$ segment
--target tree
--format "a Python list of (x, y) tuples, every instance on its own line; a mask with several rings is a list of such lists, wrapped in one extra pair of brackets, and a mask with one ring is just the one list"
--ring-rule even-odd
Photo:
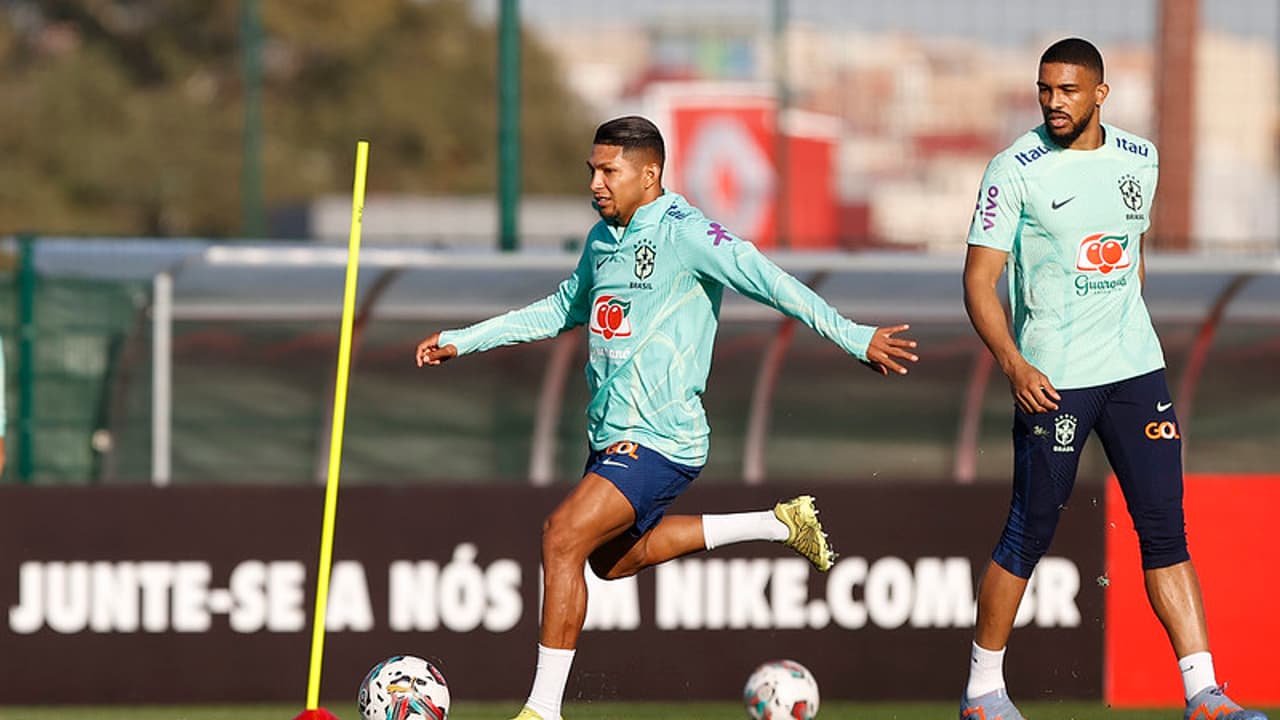
[[(118, 0), (30, 0), (0, 4), (0, 90), (7, 101), (0, 128), (0, 232), (234, 236), (240, 229), (240, 180), (243, 112), (238, 0), (170, 0), (161, 4)], [(363, 0), (357, 4), (298, 0), (261, 3), (264, 32), (264, 184), (269, 206), (349, 189), (355, 140), (367, 137), (374, 147), (368, 191), (403, 193), (487, 193), (497, 186), (496, 28), (479, 24), (461, 0)], [(529, 192), (575, 192), (583, 184), (578, 161), (590, 132), (579, 105), (562, 84), (550, 54), (527, 32), (523, 52), (523, 187)]]

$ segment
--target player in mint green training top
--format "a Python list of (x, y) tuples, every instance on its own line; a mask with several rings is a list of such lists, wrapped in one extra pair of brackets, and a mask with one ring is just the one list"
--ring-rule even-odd
[(895, 336), (908, 326), (878, 328), (852, 323), (798, 280), (781, 270), (758, 250), (661, 185), (665, 151), (660, 131), (647, 119), (630, 116), (609, 121), (598, 128), (588, 163), (593, 204), (602, 219), (591, 230), (577, 267), (552, 295), (528, 306), (463, 329), (433, 334), (417, 345), (417, 365), (437, 365), (453, 357), (505, 345), (548, 338), (582, 324), (589, 328), (587, 435), (589, 456), (582, 480), (546, 521), (543, 535), (544, 599), (536, 676), (520, 720), (558, 720), (563, 694), (586, 610), (585, 564), (603, 579), (616, 579), (683, 555), (736, 542), (761, 539), (786, 543), (825, 572), (834, 560), (809, 495), (778, 503), (772, 511), (696, 516), (664, 516), (665, 508), (687, 487), (706, 462), (710, 431), (701, 402), (709, 369), (723, 291), (725, 286), (794, 317), (883, 375), (908, 373), (902, 362), (916, 362), (915, 341)]
[[(1072, 38), (1053, 44), (1041, 57), (1037, 86), (1045, 123), (1018, 139), (989, 163), (970, 228), (964, 277), (965, 303), (974, 326), (1008, 377), (1014, 397), (1014, 491), (1008, 520), (980, 586), (969, 680), (960, 707), (960, 720), (1022, 720), (1004, 689), (1003, 656), (1029, 576), (1049, 545), (1074, 483), (1080, 453), (1089, 434), (1096, 431), (1119, 482), (1138, 535), (1149, 599), (1171, 642), (1183, 678), (1187, 720), (1266, 720), (1261, 713), (1244, 710), (1227, 698), (1217, 683), (1209, 650), (1200, 586), (1187, 549), (1182, 499), (1181, 443), (1176, 417), (1165, 380), (1163, 354), (1142, 297), (1143, 273), (1142, 239), (1149, 226), (1158, 172), (1157, 150), (1150, 141), (1100, 122), (1099, 111), (1108, 93), (1100, 53), (1086, 40)], [(1007, 267), (1013, 333), (995, 287)]]

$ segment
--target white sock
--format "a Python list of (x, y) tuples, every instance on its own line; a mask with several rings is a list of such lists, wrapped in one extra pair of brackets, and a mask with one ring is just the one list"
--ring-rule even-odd
[(702, 516), (704, 542), (707, 550), (734, 543), (757, 540), (784, 541), (789, 537), (789, 528), (776, 517), (772, 511), (762, 511)]
[(1178, 660), (1178, 665), (1181, 673), (1186, 699), (1190, 700), (1194, 695), (1207, 688), (1217, 686), (1216, 678), (1211, 653), (1206, 651), (1190, 654)]
[(995, 651), (984, 649), (974, 642), (972, 646), (970, 671), (966, 694), (969, 700), (1005, 687), (1005, 682), (1003, 674), (1003, 660), (1006, 648)]
[(545, 720), (559, 720), (564, 693), (575, 653), (575, 649), (558, 649), (545, 647), (539, 643), (537, 667), (532, 689), (526, 705), (538, 713)]

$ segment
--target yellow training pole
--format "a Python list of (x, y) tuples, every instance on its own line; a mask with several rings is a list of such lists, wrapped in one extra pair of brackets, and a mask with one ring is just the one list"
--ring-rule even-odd
[(357, 148), (349, 247), (341, 326), (341, 331), (333, 412), (331, 438), (316, 592), (306, 709), (310, 711), (318, 709), (327, 606), (338, 489), (355, 304), (368, 152), (368, 141), (360, 140)]

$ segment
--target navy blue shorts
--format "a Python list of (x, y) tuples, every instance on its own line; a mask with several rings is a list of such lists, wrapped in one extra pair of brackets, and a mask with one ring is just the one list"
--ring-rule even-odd
[(1183, 509), (1182, 447), (1177, 419), (1162, 370), (1098, 387), (1060, 391), (1059, 410), (1029, 415), (1016, 408), (1013, 429), (1014, 451), (1013, 495), (1008, 520), (992, 559), (1015, 576), (1026, 578), (1049, 547), (1062, 509), (1066, 506), (1076, 478), (1080, 453), (1090, 432), (1096, 432), (1110, 464), (1117, 477), (1139, 537), (1144, 570), (1164, 567), (1188, 560)]
[(635, 538), (641, 537), (660, 522), (668, 505), (679, 496), (699, 474), (702, 468), (675, 463), (656, 451), (629, 441), (620, 441), (602, 450), (590, 452), (583, 474), (594, 473), (607, 479), (623, 493), (634, 509), (635, 521), (626, 533)]

